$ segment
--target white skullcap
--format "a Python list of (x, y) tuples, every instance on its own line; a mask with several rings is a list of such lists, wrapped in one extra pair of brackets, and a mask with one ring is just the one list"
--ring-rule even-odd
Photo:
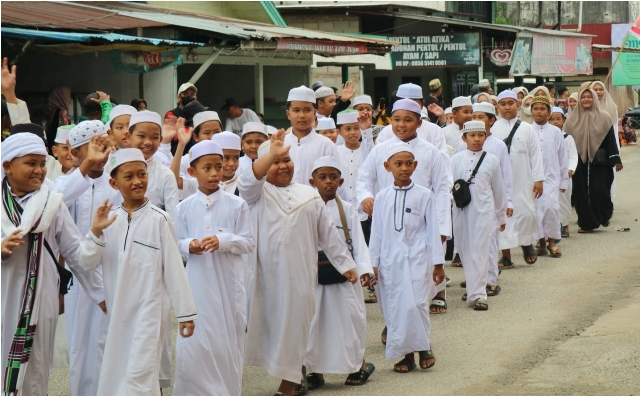
[(146, 110), (142, 111), (133, 114), (130, 120), (129, 127), (130, 131), (134, 125), (147, 122), (157, 124), (162, 130), (162, 119), (158, 113), (151, 111)]
[(563, 110), (564, 109), (562, 109), (558, 107), (552, 107), (551, 112), (551, 114), (555, 113), (559, 113), (563, 115), (564, 116), (565, 114)]
[(317, 126), (315, 129), (319, 131), (320, 130), (336, 129), (336, 125), (332, 117), (326, 117), (325, 118), (319, 119), (318, 122)]
[(91, 138), (95, 135), (103, 135), (107, 133), (106, 127), (101, 121), (97, 120), (90, 120), (81, 122), (69, 131), (69, 135), (68, 138), (72, 149), (73, 148), (77, 148), (89, 142)]
[(518, 100), (517, 95), (516, 93), (510, 90), (503, 90), (498, 96), (498, 102), (499, 102), (504, 99), (510, 98), (511, 99)]
[(184, 83), (179, 87), (177, 95), (179, 96), (181, 93), (189, 89), (189, 88), (193, 88), (196, 92), (197, 94), (197, 89), (195, 85), (192, 84), (187, 82), (188, 83)]
[(396, 95), (398, 98), (409, 99), (423, 99), (423, 95), (421, 86), (411, 83), (399, 85)]
[[(42, 138), (32, 133), (19, 133), (8, 136), (0, 145), (2, 153), (2, 164), (12, 161), (13, 159), (32, 154), (47, 156), (48, 154), (44, 142)], [(5, 175), (4, 167), (1, 167), (1, 175), (3, 179)]]
[(452, 114), (452, 107), (447, 107), (444, 111), (445, 115), (450, 114)]
[(329, 87), (323, 86), (322, 86), (315, 91), (315, 97), (316, 99), (320, 99), (328, 96), (335, 95), (335, 93), (333, 89)]
[(267, 133), (269, 136), (275, 134), (278, 130), (278, 129), (272, 126), (268, 125), (266, 125)]
[(58, 144), (67, 144), (67, 140), (69, 139), (69, 134), (71, 130), (75, 127), (76, 127), (76, 124), (69, 124), (71, 125), (67, 125), (58, 127), (56, 135), (54, 142)]
[(452, 100), (452, 106), (450, 107), (455, 108), (465, 106), (471, 106), (472, 102), (470, 98), (466, 96), (459, 96), (461, 97), (457, 97)]
[(257, 132), (255, 133), (261, 133), (268, 137), (269, 135), (268, 127), (260, 122), (248, 122), (243, 125), (242, 133), (241, 136), (244, 136), (245, 134)]
[(342, 173), (339, 162), (334, 158), (330, 156), (324, 156), (317, 159), (313, 162), (312, 166), (311, 175), (316, 170), (323, 167), (328, 167), (335, 168), (340, 174)]
[(353, 100), (353, 108), (361, 104), (367, 104), (373, 107), (373, 104), (371, 96), (367, 95), (358, 95), (360, 96), (356, 96)]
[(464, 124), (462, 132), (464, 134), (468, 132), (478, 131), (482, 132), (486, 132), (486, 127), (484, 122), (482, 121), (469, 121), (465, 123)]
[(479, 88), (486, 88), (490, 87), (490, 81), (487, 79), (483, 79), (482, 81), (481, 79), (478, 85)]
[(201, 111), (203, 112), (196, 113), (193, 117), (193, 124), (194, 128), (196, 128), (203, 123), (209, 121), (219, 121), (220, 123), (220, 119), (218, 113), (214, 111)]
[(393, 110), (392, 108), (392, 113), (398, 110), (405, 110), (413, 112), (419, 115), (421, 115), (421, 107), (414, 100), (408, 99), (400, 99), (394, 103)]
[[(309, 102), (315, 104), (316, 100), (315, 92), (311, 89), (303, 85), (303, 86), (298, 87), (290, 90), (287, 98), (287, 102), (296, 101)], [(332, 92), (333, 94), (333, 89)]]
[(199, 158), (206, 155), (218, 155), (224, 157), (221, 146), (211, 140), (204, 140), (199, 142), (192, 146), (189, 152), (189, 161), (190, 163)]
[(261, 144), (258, 150), (258, 159), (259, 159), (267, 153), (270, 152), (270, 148), (271, 142), (269, 139)]
[(472, 105), (473, 112), (479, 111), (477, 112), (482, 112), (490, 114), (495, 115), (495, 107), (491, 104), (487, 102), (483, 102), (479, 103), (476, 103)]
[(118, 150), (111, 154), (104, 169), (107, 174), (111, 175), (114, 169), (121, 165), (125, 163), (132, 162), (143, 162), (146, 166), (146, 162), (142, 153), (139, 149), (135, 148), (125, 148)]
[(339, 112), (337, 115), (337, 125), (349, 124), (350, 123), (357, 123), (358, 121), (359, 112), (352, 110), (346, 110)]
[(224, 131), (216, 134), (210, 139), (220, 146), (224, 151), (225, 149), (232, 150), (241, 150), (241, 138), (237, 134), (228, 131)]
[(398, 142), (393, 144), (387, 149), (387, 151), (386, 156), (387, 160), (393, 156), (394, 155), (401, 152), (408, 152), (412, 154), (413, 155), (414, 153), (411, 146), (407, 143), (402, 142)]
[(137, 109), (132, 106), (128, 105), (118, 105), (113, 107), (109, 115), (109, 119), (106, 125), (108, 129), (110, 129), (113, 121), (118, 117), (124, 115), (128, 115), (132, 116), (133, 114), (137, 113)]

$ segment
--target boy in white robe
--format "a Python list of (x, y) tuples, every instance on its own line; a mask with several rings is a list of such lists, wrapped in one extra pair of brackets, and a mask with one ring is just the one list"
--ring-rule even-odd
[[(180, 203), (177, 208), (176, 229), (180, 253), (188, 258), (186, 271), (199, 315), (198, 331), (190, 338), (178, 337), (176, 343), (176, 373), (173, 394), (187, 396), (195, 396), (207, 394), (237, 396), (241, 395), (244, 343), (246, 325), (245, 276), (242, 255), (249, 253), (255, 248), (247, 204), (240, 198), (222, 190), (220, 181), (224, 172), (223, 148), (211, 140), (204, 140), (193, 146), (188, 153), (192, 160), (188, 171), (198, 183), (198, 191)], [(223, 132), (213, 137), (229, 134), (236, 138), (239, 147), (241, 137), (231, 132)]]
[(107, 311), (109, 322), (103, 362), (101, 369), (97, 396), (160, 395), (159, 380), (160, 363), (166, 335), (170, 330), (169, 304), (172, 303), (179, 325), (179, 333), (184, 337), (192, 336), (195, 325), (196, 313), (195, 306), (178, 247), (172, 218), (153, 204), (145, 196), (148, 181), (147, 162), (139, 149), (122, 149), (112, 154), (105, 169), (111, 177), (109, 181), (111, 187), (120, 191), (124, 202), (114, 210), (107, 200), (96, 211), (91, 228), (79, 250), (79, 261), (86, 270), (102, 267)]
[[(462, 139), (466, 143), (467, 149), (452, 156), (453, 179), (468, 181), (471, 200), (468, 205), (462, 208), (453, 206), (453, 226), (457, 249), (464, 263), (464, 270), (466, 281), (466, 293), (462, 300), (473, 302), (474, 310), (483, 311), (488, 310), (487, 293), (489, 269), (492, 264), (492, 256), (491, 252), (494, 247), (492, 241), (496, 232), (505, 230), (507, 203), (507, 197), (504, 187), (499, 158), (483, 150), (486, 138), (486, 124), (482, 121), (468, 121), (464, 126)], [(475, 168), (477, 171), (470, 181)], [(496, 218), (498, 225), (496, 229)]]
[(569, 182), (568, 174), (567, 155), (563, 134), (560, 129), (548, 123), (551, 112), (550, 99), (546, 96), (535, 96), (532, 103), (531, 110), (535, 123), (533, 126), (539, 136), (544, 166), (545, 176), (544, 187), (545, 193), (539, 198), (537, 210), (538, 238), (539, 247), (537, 251), (538, 256), (549, 255), (554, 258), (560, 258), (562, 254), (555, 241), (561, 239), (560, 218), (560, 194), (566, 190)]
[(59, 292), (58, 257), (62, 255), (82, 286), (92, 292), (90, 296), (95, 304), (105, 301), (103, 289), (91, 287), (90, 274), (78, 264), (77, 251), (82, 237), (73, 222), (60, 194), (50, 190), (44, 182), (46, 177), (46, 159), (47, 153), (43, 139), (32, 133), (21, 133), (7, 137), (2, 144), (2, 285), (2, 349), (3, 375), (2, 394), (13, 395), (38, 396), (47, 394), (53, 347), (60, 306), (58, 298)]
[(52, 155), (57, 161), (47, 161), (47, 178), (54, 182), (57, 178), (66, 174), (73, 168), (73, 159), (71, 155), (68, 140), (70, 130), (74, 128), (75, 124), (63, 126), (58, 128), (54, 144), (51, 149)]
[[(194, 142), (196, 143), (207, 140), (211, 140), (213, 136), (223, 131), (220, 119), (218, 113), (214, 111), (203, 111), (193, 115), (193, 128), (192, 137)], [(187, 170), (189, 168), (190, 160), (187, 152), (181, 157), (180, 175), (189, 179), (191, 177)], [(184, 128), (183, 126), (180, 128), (175, 128), (179, 134)]]
[(502, 119), (496, 121), (491, 129), (492, 135), (501, 140), (507, 140), (516, 123), (520, 123), (508, 145), (506, 141), (512, 166), (513, 178), (513, 216), (507, 219), (505, 231), (500, 234), (500, 248), (502, 252), (502, 256), (499, 261), (500, 268), (504, 269), (515, 268), (511, 258), (511, 249), (520, 246), (523, 252), (523, 258), (527, 264), (534, 264), (538, 258), (533, 244), (537, 239), (537, 200), (543, 193), (544, 169), (538, 136), (529, 123), (517, 119), (518, 99), (516, 93), (507, 90), (500, 93), (498, 105)]
[(244, 154), (240, 159), (239, 165), (241, 174), (246, 169), (251, 167), (251, 165), (258, 159), (258, 149), (265, 141), (269, 139), (270, 134), (276, 132), (268, 126), (258, 122), (250, 122), (243, 125), (241, 140), (242, 150)]
[(225, 191), (234, 195), (239, 196), (239, 191), (237, 187), (239, 177), (237, 171), (238, 171), (241, 149), (241, 137), (232, 132), (224, 131), (214, 135), (211, 140), (217, 143), (222, 148), (223, 154), (223, 169), (220, 183), (220, 187)]
[[(83, 121), (69, 132), (68, 138), (72, 157), (81, 165), (70, 174), (58, 178), (54, 185), (54, 189), (63, 193), (65, 202), (69, 205), (70, 213), (81, 234), (86, 235), (90, 230), (93, 217), (100, 204), (106, 200), (120, 202), (120, 194), (109, 186), (109, 175), (104, 172), (104, 167), (107, 160), (107, 155), (113, 148), (107, 146), (105, 125), (100, 121)], [(65, 317), (67, 325), (67, 334), (69, 349), (69, 375), (71, 395), (96, 395), (100, 368), (108, 323), (103, 311), (104, 305), (100, 307), (88, 298), (88, 291), (74, 284), (65, 297)], [(101, 137), (105, 149), (101, 161), (96, 161), (92, 152), (93, 136)], [(93, 271), (92, 275), (95, 283), (102, 287), (103, 281), (101, 271)], [(91, 164), (84, 177), (80, 177), (87, 163)], [(69, 184), (75, 184), (74, 188)]]
[(325, 117), (320, 119), (319, 119), (315, 128), (316, 133), (329, 139), (335, 144), (336, 144), (338, 138), (338, 134), (335, 122), (332, 117)]
[(378, 284), (377, 291), (380, 307), (388, 327), (388, 335), (386, 345), (386, 359), (404, 358), (394, 365), (394, 371), (405, 374), (416, 368), (414, 352), (419, 352), (419, 364), (422, 369), (432, 368), (436, 361), (430, 345), (429, 297), (430, 279), (437, 285), (444, 284), (445, 275), (443, 267), (444, 255), (433, 195), (429, 189), (415, 183), (411, 178), (417, 165), (412, 146), (398, 141), (387, 148), (385, 167), (393, 176), (394, 182), (376, 195), (373, 213), (371, 238), (369, 246), (371, 261)]
[(350, 284), (332, 268), (323, 251), (318, 253), (318, 285), (316, 286), (315, 313), (312, 320), (305, 362), (305, 366), (311, 373), (306, 376), (309, 391), (325, 385), (324, 374), (348, 374), (345, 385), (355, 386), (364, 385), (375, 369), (373, 364), (365, 362), (364, 355), (367, 336), (366, 313), (361, 286), (370, 286), (373, 274), (367, 247), (357, 214), (350, 203), (342, 201), (335, 193), (344, 180), (341, 176), (340, 163), (332, 157), (321, 157), (314, 163), (310, 182), (317, 190), (323, 200), (332, 219), (356, 263), (361, 284)]
[[(571, 205), (572, 183), (572, 177), (577, 166), (578, 156), (575, 141), (572, 136), (566, 133), (563, 133), (565, 143), (565, 147), (567, 152), (568, 182), (567, 188), (564, 192), (560, 194), (560, 221), (562, 225), (562, 232), (561, 237), (566, 238), (570, 237), (569, 225), (571, 218)], [(558, 107), (553, 107), (551, 111), (551, 116), (549, 120), (550, 124), (562, 130), (564, 125), (565, 115), (562, 109)]]
[(109, 115), (109, 119), (106, 125), (108, 134), (111, 140), (112, 145), (115, 149), (131, 147), (131, 137), (129, 127), (130, 120), (132, 115), (137, 113), (137, 111), (133, 106), (127, 105), (118, 105), (113, 107)]
[(317, 281), (317, 252), (319, 246), (326, 252), (333, 266), (353, 284), (357, 281), (355, 264), (332, 221), (320, 196), (311, 187), (292, 182), (294, 171), (294, 163), (288, 153), (290, 147), (283, 146), (285, 137), (282, 129), (272, 136), (272, 140), (261, 147), (258, 160), (248, 169), (243, 172), (239, 184), (240, 193), (252, 210), (252, 220), (256, 238), (256, 262), (250, 286), (252, 299), (245, 352), (245, 366), (264, 366), (269, 374), (282, 380), (277, 395), (293, 396), (295, 385), (300, 382), (300, 373), (308, 343), (310, 325), (314, 312), (315, 288)]
[[(357, 197), (364, 212), (372, 216), (374, 201), (374, 190), (377, 182), (379, 191), (394, 184), (394, 178), (384, 167), (386, 152), (391, 145), (402, 142), (411, 146), (415, 155), (417, 166), (413, 178), (415, 183), (431, 190), (434, 195), (437, 214), (437, 219), (442, 242), (451, 237), (451, 207), (450, 192), (453, 183), (448, 168), (451, 164), (445, 161), (441, 153), (430, 143), (419, 138), (416, 131), (423, 122), (420, 118), (420, 107), (415, 101), (408, 99), (402, 99), (395, 102), (391, 117), (392, 125), (394, 129), (395, 137), (384, 142), (378, 143), (364, 161), (359, 171), (357, 183)], [(430, 299), (433, 298), (431, 312), (439, 314), (446, 312), (447, 308), (444, 290), (446, 285), (442, 283), (439, 287), (433, 286), (430, 290)], [(397, 116), (393, 116), (396, 110), (400, 111)]]

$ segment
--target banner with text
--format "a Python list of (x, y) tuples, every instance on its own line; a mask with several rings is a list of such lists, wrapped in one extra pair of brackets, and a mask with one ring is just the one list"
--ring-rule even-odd
[(474, 66), (480, 65), (480, 50), (479, 33), (455, 33), (418, 36), (391, 36), (388, 40), (397, 41), (401, 45), (394, 46), (391, 53), (393, 66), (395, 68), (431, 67)]
[[(618, 59), (618, 61), (614, 67), (612, 73), (612, 82), (614, 86), (640, 85), (640, 53), (623, 52)], [(628, 38), (624, 46), (625, 48), (640, 49), (640, 40), (633, 35), (628, 34), (633, 24), (612, 24), (611, 41), (612, 46), (622, 46), (624, 38)], [(612, 61), (616, 59), (618, 52), (612, 52)]]
[(591, 37), (585, 38), (557, 36), (533, 34), (533, 48), (531, 60), (531, 74), (538, 76), (554, 76), (589, 75), (593, 75), (593, 63), (591, 49)]
[(128, 72), (131, 73), (143, 73), (157, 71), (172, 66), (182, 65), (181, 50), (160, 52), (138, 51), (118, 51), (116, 50), (110, 51), (110, 69), (112, 73)]
[(282, 50), (301, 51), (319, 54), (347, 55), (348, 54), (363, 54), (368, 52), (366, 44), (362, 43), (344, 42), (345, 43), (332, 41), (297, 39), (279, 39), (277, 42), (277, 49)]

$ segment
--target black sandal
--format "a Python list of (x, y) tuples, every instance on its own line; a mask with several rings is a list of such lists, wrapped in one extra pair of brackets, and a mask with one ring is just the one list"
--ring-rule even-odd
[(370, 376), (375, 370), (375, 366), (371, 363), (366, 363), (364, 368), (355, 373), (350, 374), (345, 381), (345, 385), (350, 386), (360, 386), (365, 384)]
[(497, 285), (495, 286), (487, 285), (486, 288), (487, 296), (489, 297), (493, 296), (497, 296), (500, 292), (501, 291), (501, 287)]
[(456, 253), (451, 263), (451, 266), (454, 267), (461, 267), (463, 266), (460, 258), (458, 253)]
[(385, 325), (385, 327), (381, 335), (381, 337), (385, 337), (386, 338), (381, 338), (382, 344), (386, 346), (387, 327)]
[(499, 266), (501, 263), (503, 266), (503, 268), (499, 270), (501, 271), (503, 269), (511, 269), (515, 267), (515, 266), (511, 260), (510, 259), (503, 256), (503, 257), (500, 258), (498, 262)]
[[(432, 351), (428, 350), (429, 351), (422, 351), (418, 352), (419, 356), (420, 367), (424, 370), (428, 369), (434, 366), (435, 364), (435, 357)], [(423, 362), (425, 362), (433, 359), (433, 362), (429, 365), (428, 363), (427, 365), (423, 367)]]
[[(394, 365), (394, 372), (401, 373), (408, 373), (414, 370), (416, 367), (415, 361), (413, 361), (405, 357), (399, 362)], [(396, 366), (406, 366), (408, 370), (404, 371), (403, 371), (397, 368)]]
[(319, 388), (325, 385), (325, 381), (323, 377), (322, 378), (316, 373), (311, 373), (306, 376), (307, 384), (307, 389), (311, 391)]
[[(521, 246), (521, 248), (523, 252), (523, 257), (526, 263), (530, 265), (532, 265), (536, 263), (538, 257), (533, 245), (529, 245), (527, 246)], [(531, 257), (534, 256), (536, 257), (531, 261), (528, 260), (528, 257)]]

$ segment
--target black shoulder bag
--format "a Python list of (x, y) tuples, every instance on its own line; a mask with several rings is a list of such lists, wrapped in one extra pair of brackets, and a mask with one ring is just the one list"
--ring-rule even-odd
[(44, 245), (46, 249), (50, 255), (57, 269), (59, 276), (60, 280), (59, 287), (59, 293), (62, 295), (67, 295), (69, 287), (73, 285), (73, 276), (71, 272), (62, 266), (58, 264), (58, 260), (55, 256), (49, 244), (45, 238)]
[(454, 182), (452, 193), (455, 203), (458, 208), (463, 208), (467, 206), (471, 202), (470, 183), (477, 173), (482, 162), (486, 155), (486, 152), (483, 152), (469, 179), (465, 181), (464, 179), (459, 179)]
[[(347, 278), (338, 272), (331, 263), (324, 252), (325, 251), (318, 251), (318, 283), (322, 285), (329, 285), (347, 282)], [(336, 196), (336, 202), (339, 212), (345, 238), (348, 248), (353, 258), (353, 248), (352, 241), (346, 219), (345, 213), (340, 198)]]
[(512, 142), (514, 136), (516, 131), (521, 124), (521, 120), (517, 120), (513, 127), (508, 136), (504, 141), (505, 145), (506, 144), (508, 151), (508, 153), (510, 153), (510, 149)]

